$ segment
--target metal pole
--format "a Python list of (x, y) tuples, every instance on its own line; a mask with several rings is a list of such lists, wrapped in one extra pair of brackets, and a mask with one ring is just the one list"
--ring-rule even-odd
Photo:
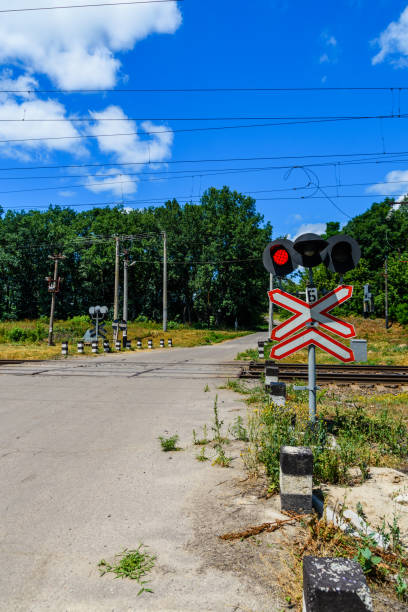
[[(308, 379), (309, 401), (309, 419), (311, 424), (314, 425), (316, 421), (316, 354), (314, 345), (309, 345), (308, 350)], [(314, 287), (313, 269), (309, 267), (309, 286)], [(307, 290), (306, 293), (307, 296)]]
[(385, 269), (384, 273), (385, 281), (385, 328), (388, 329), (388, 323), (389, 325), (388, 316), (388, 255), (386, 255), (385, 260)]
[(167, 331), (167, 237), (166, 232), (163, 232), (163, 331)]
[[(128, 313), (128, 253), (129, 252), (125, 251), (124, 266), (124, 277), (123, 300), (123, 320), (127, 325)], [(123, 347), (126, 348), (127, 336), (127, 328), (124, 328), (122, 338)]]
[(54, 290), (52, 293), (51, 303), (50, 318), (49, 325), (48, 346), (54, 346), (53, 335), (53, 328), (55, 308), (56, 291), (55, 290), (57, 286), (58, 272), (58, 256), (56, 255), (53, 257), (54, 261), (54, 274), (53, 278), (54, 284)]
[[(114, 293), (114, 310), (113, 319), (116, 320), (118, 319), (119, 303), (119, 269), (120, 263), (119, 254), (120, 240), (119, 236), (115, 236), (115, 270)], [(118, 330), (114, 328), (114, 340), (116, 340), (118, 334)]]
[[(273, 327), (273, 304), (270, 300), (269, 303), (269, 320), (268, 331), (269, 337), (270, 339), (272, 333)], [(271, 272), (270, 274), (270, 277), (269, 288), (271, 292), (273, 289), (273, 276)]]
[(97, 312), (96, 315), (96, 341), (98, 344), (99, 338), (99, 312)]

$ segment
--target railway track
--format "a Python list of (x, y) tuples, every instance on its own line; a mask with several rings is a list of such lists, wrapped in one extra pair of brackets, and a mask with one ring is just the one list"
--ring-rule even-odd
[[(317, 383), (342, 384), (347, 384), (352, 383), (362, 385), (376, 385), (380, 384), (393, 385), (408, 385), (408, 366), (362, 365), (340, 365), (318, 364), (316, 368)], [(308, 374), (308, 368), (307, 364), (295, 364), (297, 363), (283, 364), (273, 363), (278, 369), (278, 376), (280, 381), (287, 382), (292, 382), (298, 380), (307, 380)], [(262, 372), (264, 372), (265, 364), (257, 362), (250, 362), (247, 367), (244, 367), (241, 374), (241, 378), (254, 379), (260, 378)]]

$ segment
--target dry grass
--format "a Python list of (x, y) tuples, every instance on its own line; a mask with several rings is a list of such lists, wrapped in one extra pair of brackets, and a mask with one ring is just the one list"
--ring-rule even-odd
[[(77, 355), (76, 342), (81, 340), (85, 332), (90, 326), (90, 322), (55, 321), (54, 334), (55, 346), (51, 347), (47, 345), (47, 339), (48, 326), (46, 321), (32, 320), (10, 321), (0, 323), (0, 359), (30, 359), (34, 360), (53, 359), (61, 357), (61, 341), (69, 340), (69, 356)], [(147, 349), (147, 340), (152, 338), (155, 350), (159, 348), (159, 340), (163, 337), (167, 350), (167, 340), (171, 337), (174, 347), (191, 347), (216, 343), (251, 333), (250, 331), (244, 331), (195, 329), (182, 326), (178, 329), (163, 332), (159, 324), (153, 323), (130, 323), (128, 327), (128, 339), (132, 340), (132, 348), (136, 349), (136, 340), (140, 338), (143, 343), (143, 348)], [(15, 342), (7, 341), (7, 336), (14, 328), (18, 328), (28, 333), (33, 333), (38, 329), (42, 339), (37, 341), (31, 339)], [(106, 325), (107, 337), (112, 346), (113, 339), (111, 323), (109, 321)], [(85, 347), (85, 354), (92, 356), (90, 347)], [(102, 350), (102, 342), (99, 349)]]

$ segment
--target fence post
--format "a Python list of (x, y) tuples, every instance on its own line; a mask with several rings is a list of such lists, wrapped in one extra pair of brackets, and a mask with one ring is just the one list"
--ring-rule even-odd
[(311, 449), (307, 447), (282, 446), (280, 450), (280, 487), (281, 509), (287, 511), (295, 512), (301, 514), (310, 514), (312, 511), (312, 487), (313, 465), (313, 454)]
[(303, 560), (303, 612), (337, 611), (358, 612), (372, 612), (373, 608), (370, 591), (367, 585), (365, 576), (359, 563), (353, 560), (344, 558), (324, 558), (305, 556)]

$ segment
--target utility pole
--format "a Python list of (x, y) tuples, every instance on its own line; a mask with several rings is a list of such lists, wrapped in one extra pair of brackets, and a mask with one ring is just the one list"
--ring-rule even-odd
[[(123, 320), (127, 326), (128, 314), (128, 276), (129, 258), (128, 251), (124, 249), (124, 276), (123, 299)], [(127, 327), (124, 327), (123, 332), (122, 339), (123, 347), (126, 348), (127, 336)]]
[(53, 336), (53, 326), (54, 322), (55, 306), (56, 294), (59, 290), (60, 279), (58, 276), (58, 267), (59, 261), (65, 259), (65, 256), (59, 253), (60, 254), (49, 255), (48, 258), (54, 261), (54, 273), (53, 277), (45, 277), (48, 282), (48, 291), (52, 294), (49, 326), (48, 345), (52, 346), (54, 345)]
[(385, 259), (384, 271), (385, 285), (385, 327), (387, 330), (389, 326), (388, 323), (389, 323), (388, 318), (388, 254), (387, 252)]
[(163, 232), (163, 331), (167, 331), (167, 236), (166, 232)]
[[(273, 329), (273, 304), (269, 299), (269, 324), (268, 326), (269, 338), (271, 338), (271, 334)], [(273, 275), (274, 274), (270, 273), (270, 279), (269, 288), (271, 292), (273, 289)]]
[[(119, 253), (120, 240), (119, 236), (115, 236), (115, 271), (114, 294), (114, 311), (113, 318), (115, 322), (118, 318), (119, 302), (119, 268), (120, 264)], [(114, 342), (117, 338), (118, 331), (114, 329)]]

